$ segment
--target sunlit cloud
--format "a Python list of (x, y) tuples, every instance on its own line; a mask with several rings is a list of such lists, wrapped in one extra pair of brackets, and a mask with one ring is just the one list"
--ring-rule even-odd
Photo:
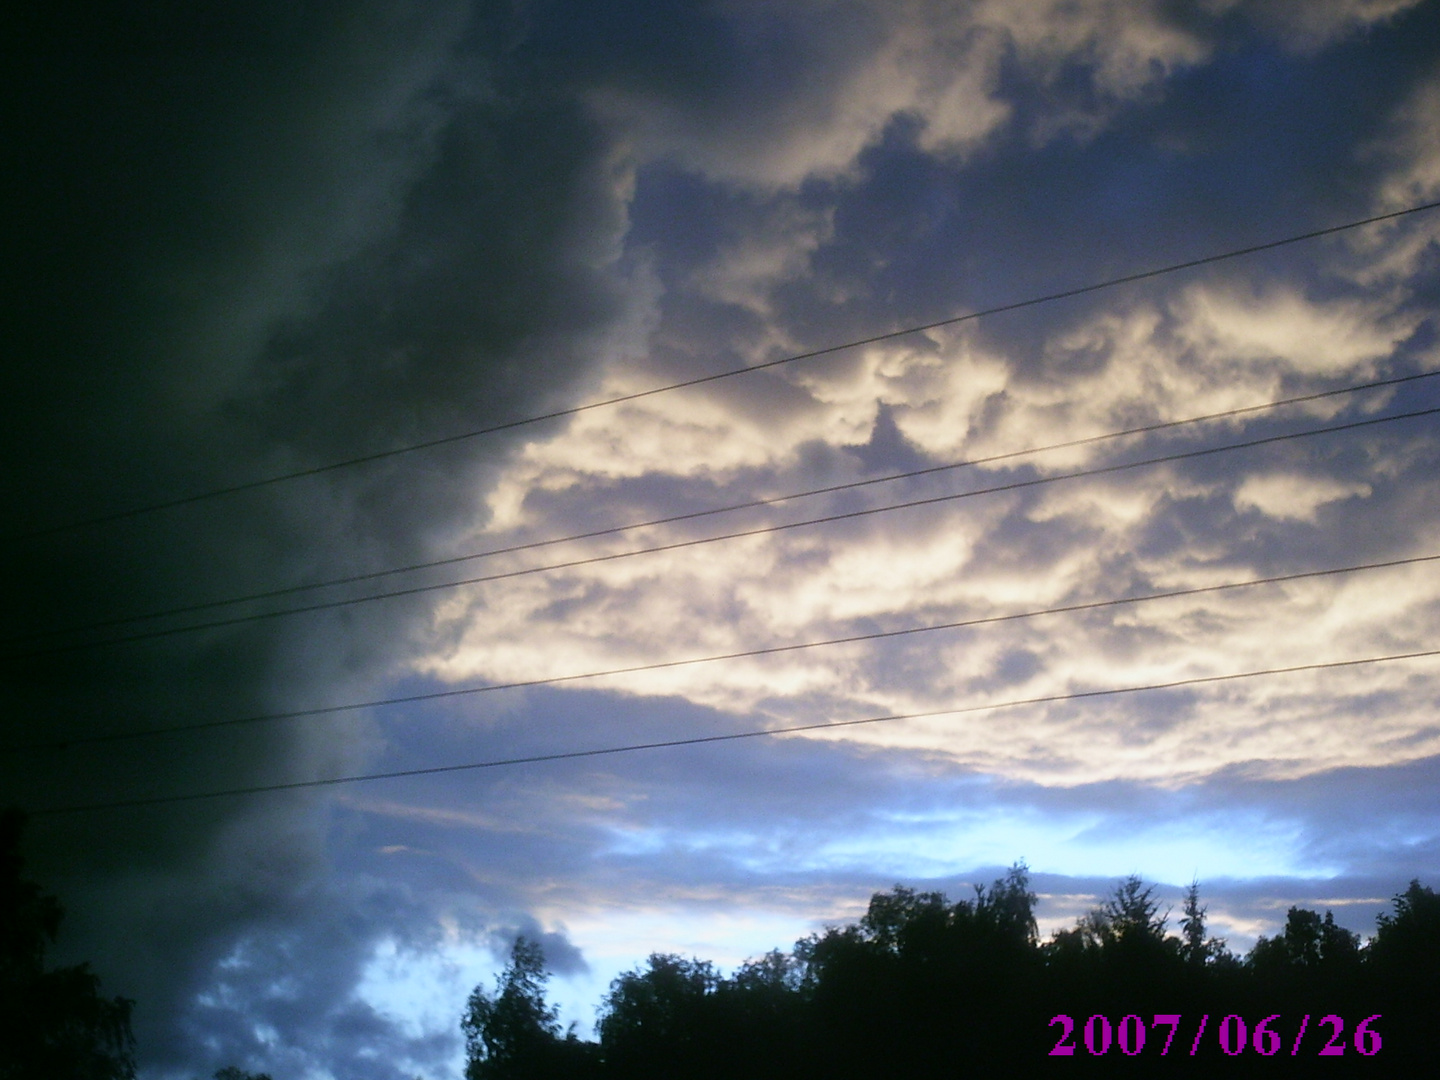
[(1382, 302), (1335, 302), (1319, 305), (1286, 290), (1251, 298), (1226, 291), (1194, 290), (1182, 302), (1180, 336), (1201, 352), (1241, 361), (1279, 361), (1287, 370), (1312, 375), (1368, 375), (1376, 361), (1388, 355), (1421, 319), (1413, 314), (1403, 321), (1389, 316)]
[[(1276, 571), (1255, 561), (1263, 545), (1302, 546), (1320, 525), (1396, 498), (1319, 449), (1299, 444), (1275, 460), (1237, 454), (1202, 469), (1173, 464), (583, 566), (491, 584), (443, 601), (435, 615), (453, 646), (422, 659), (418, 670), (448, 680), (523, 681), (1009, 614), (1133, 594), (1241, 582)], [(638, 517), (662, 515), (639, 479), (702, 477), (723, 505), (802, 487), (807, 448), (822, 447), (854, 477), (864, 474), (856, 451), (874, 438), (884, 410), (909, 449), (927, 463), (965, 460), (1263, 402), (1307, 377), (1372, 377), (1419, 321), (1387, 298), (1313, 300), (1289, 286), (1256, 292), (1225, 283), (1183, 286), (1170, 300), (1099, 311), (1057, 327), (1036, 368), (974, 330), (933, 331), (917, 343), (881, 346), (784, 371), (761, 427), (750, 407), (766, 393), (642, 400), (625, 405), (620, 426), (584, 414), (552, 439), (531, 442), (500, 481), (487, 540), (565, 531), (568, 500), (607, 490)], [(585, 685), (765, 716), (774, 726), (983, 706), (1423, 649), (1440, 620), (1440, 591), (1426, 565), (1373, 574), (990, 624), (982, 632), (952, 631), (594, 678)], [(1266, 762), (1275, 775), (1410, 760), (1437, 749), (1420, 731), (1432, 701), (1401, 664), (1202, 685), (1181, 695), (1018, 707), (999, 715), (907, 720), (808, 736), (937, 753), (1002, 775), (1071, 783), (1128, 777), (1175, 783), (1242, 763)], [(817, 500), (725, 521), (717, 528), (745, 528), (965, 490), (1115, 460), (1111, 445), (1092, 444), (874, 490), (860, 501)], [(1436, 448), (1417, 431), (1408, 442), (1370, 434), (1370, 474), (1406, 475)], [(623, 553), (629, 545), (673, 542), (706, 534), (682, 524), (565, 547), (566, 558)], [(1181, 450), (1239, 434), (1265, 417), (1253, 415), (1179, 434)], [(1288, 414), (1333, 419), (1346, 402), (1328, 398)], [(1440, 537), (1417, 534), (1407, 553), (1427, 554)], [(1386, 698), (1383, 721), (1351, 705)]]
[(1328, 478), (1313, 479), (1292, 474), (1272, 474), (1265, 476), (1252, 476), (1246, 479), (1235, 492), (1234, 499), (1237, 509), (1253, 508), (1272, 517), (1315, 522), (1317, 509), (1321, 506), (1354, 496), (1370, 495), (1370, 486), (1363, 483), (1344, 483)]

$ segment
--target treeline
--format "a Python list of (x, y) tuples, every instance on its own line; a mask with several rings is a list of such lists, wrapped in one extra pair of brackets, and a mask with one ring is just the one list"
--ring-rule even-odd
[[(774, 951), (724, 978), (710, 962), (660, 954), (614, 981), (603, 1004), (595, 1042), (562, 1032), (546, 995), (547, 972), (540, 946), (521, 937), (493, 992), (477, 987), (463, 1016), (468, 1080), (768, 1080), (1126, 1075), (1131, 1076), (1433, 1076), (1440, 1043), (1440, 896), (1413, 880), (1365, 944), (1326, 914), (1292, 907), (1283, 930), (1238, 958), (1208, 932), (1197, 885), (1191, 885), (1173, 934), (1152, 888), (1133, 876), (1121, 882), (1101, 906), (1043, 942), (1038, 935), (1027, 869), (1021, 864), (965, 901), (900, 887), (875, 895), (858, 923), (802, 939), (791, 952)], [(44, 959), (62, 918), (59, 904), (23, 875), (18, 846), (23, 817), (15, 810), (0, 813), (0, 1080), (132, 1080), (136, 1072), (129, 1000), (105, 996), (87, 965), (49, 969)], [(232, 1067), (218, 1071), (214, 1080), (270, 1080)]]
[(134, 1080), (134, 1041), (129, 1020), (134, 1002), (101, 994), (99, 977), (85, 964), (55, 968), (46, 965), (46, 952), (55, 939), (64, 913), (58, 901), (24, 876), (19, 844), (25, 816), (13, 807), (0, 810), (0, 1080)]
[(1369, 943), (1336, 924), (1332, 915), (1291, 907), (1282, 933), (1261, 940), (1241, 959), (1208, 933), (1198, 885), (1191, 885), (1173, 934), (1152, 888), (1132, 876), (1073, 927), (1039, 939), (1026, 866), (1018, 864), (988, 889), (954, 903), (941, 894), (902, 888), (875, 895), (859, 923), (802, 939), (790, 953), (775, 951), (724, 978), (706, 961), (659, 954), (615, 980), (602, 1006), (596, 1042), (562, 1033), (544, 993), (547, 975), (539, 945), (520, 938), (493, 992), (477, 986), (461, 1024), (467, 1043), (467, 1080), (786, 1078), (1130, 1075), (1134, 1076), (1433, 1075), (1440, 1033), (1440, 897), (1417, 881), (1396, 898)]

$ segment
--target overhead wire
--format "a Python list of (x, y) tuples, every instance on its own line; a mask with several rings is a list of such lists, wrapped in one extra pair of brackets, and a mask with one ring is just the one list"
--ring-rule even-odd
[(3, 536), (4, 542), (18, 542), (132, 518), (242, 492), (460, 442), (735, 377), (940, 328), (1088, 294), (1275, 249), (1435, 209), (1440, 201), (1431, 202), (1269, 241), (1070, 288), (762, 362), (530, 416), (433, 439), (239, 483), (209, 489), (180, 497)]
[(650, 750), (668, 749), (942, 716), (956, 716), (1030, 705), (1047, 704), (1211, 684), (1268, 676), (1325, 670), (1440, 656), (1440, 649), (1353, 659), (1322, 662), (1067, 693), (909, 713), (820, 722), (726, 733), (472, 762), (194, 792), (85, 803), (32, 810), (33, 817), (136, 808), (397, 779), (598, 757)]
[(271, 611), (253, 613), (89, 641), (69, 643), (7, 654), (10, 659), (21, 659), (155, 639), (276, 618), (342, 608), (376, 601), (410, 596), (695, 547), (723, 541), (758, 536), (982, 496), (1026, 489), (1059, 482), (1113, 474), (1135, 469), (1352, 430), (1439, 414), (1440, 406), (1307, 430), (1257, 438), (1215, 447), (1206, 447), (1091, 468), (892, 504), (866, 508), (646, 547), (476, 576), (453, 581), (412, 586), (359, 597), (342, 598)]
[(721, 514), (779, 505), (786, 502), (1009, 460), (1246, 415), (1337, 396), (1390, 387), (1436, 377), (1440, 369), (1383, 379), (1170, 421), (1166, 421), (1049, 444), (881, 475), (864, 479), (561, 536), (498, 547), (460, 555), (223, 598), (0, 638), (0, 646), (87, 632), (221, 608), (368, 581), (573, 542), (610, 536), (635, 530), (685, 522)]
[[(37, 816), (167, 804), (706, 744), (938, 716), (954, 715), (1275, 675), (1440, 656), (1440, 649), (1192, 678), (902, 714), (806, 724), (458, 764), (40, 809)], [(1440, 207), (1440, 201), (1370, 218), (822, 349), (396, 449), (28, 533), (13, 540), (129, 517), (455, 442), (982, 317), (1112, 287)], [(908, 635), (1440, 560), (1437, 554), (513, 683), (492, 685), (221, 721), (90, 737), (50, 745), (78, 744), (369, 708), (535, 685), (543, 685)], [(117, 643), (492, 581), (1109, 473), (1440, 413), (1438, 407), (625, 552), (162, 630), (63, 648)], [(593, 532), (96, 624), (82, 630), (266, 598), (685, 520), (1235, 415), (1433, 376), (1428, 372), (975, 460), (953, 463)]]
[(51, 740), (0, 749), (0, 753), (55, 750), (278, 721), (299, 719), (384, 707), (466, 697), (505, 690), (524, 689), (725, 661), (783, 654), (824, 647), (867, 642), (1065, 614), (1072, 614), (1141, 603), (1183, 598), (1440, 561), (1439, 553), (1293, 573), (1116, 598), (1072, 603), (1035, 610), (973, 617), (968, 619), (736, 651), (592, 671), (378, 699), (315, 708), (220, 719)]

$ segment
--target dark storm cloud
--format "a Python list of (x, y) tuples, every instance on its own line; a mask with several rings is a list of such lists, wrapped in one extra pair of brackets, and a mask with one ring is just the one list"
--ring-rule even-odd
[[(598, 133), (573, 99), (549, 86), (515, 49), (523, 30), (497, 8), (253, 5), (227, 14), (152, 10), (63, 32), (36, 18), (6, 110), (18, 140), (9, 230), (4, 533), (19, 533), (496, 422), (568, 401), (621, 301), (605, 276), (622, 212)], [(431, 1052), (350, 997), (360, 965), (380, 936), (408, 918), (358, 889), (329, 885), (323, 803), (284, 796), (261, 805), (226, 802), (33, 820), (27, 845), (35, 872), (71, 906), (63, 953), (95, 962), (109, 991), (135, 996), (142, 1060), (156, 1068), (210, 1068), (258, 1053), (257, 1023), (283, 1032), (296, 1068), (322, 1062), (346, 1075), (400, 1075), (353, 1057), (366, 1045), (395, 1062)], [(474, 501), (506, 443), (496, 439), (480, 453), (342, 473), (109, 524), (10, 542), (5, 635), (23, 635), (416, 558)], [(4, 745), (240, 715), (352, 695), (381, 675), (407, 638), (409, 608), (397, 604), (363, 616), (247, 626), (147, 643), (8, 659)], [(219, 738), (159, 739), (0, 758), (5, 797), (29, 808), (329, 775), (363, 761), (374, 745), (363, 722), (337, 743), (320, 726), (261, 726)], [(21, 652), (56, 643), (43, 638), (10, 643)]]
[(496, 955), (507, 956), (518, 939), (522, 937), (541, 946), (547, 970), (562, 976), (567, 976), (590, 971), (589, 967), (579, 949), (574, 946), (563, 933), (544, 930), (534, 918), (526, 916), (516, 925), (499, 928), (490, 935)]
[(192, 1000), (176, 1002), (179, 1025), (186, 1037), (167, 1060), (152, 1052), (152, 1066), (193, 1070), (202, 1063), (207, 1073), (230, 1063), (299, 1075), (318, 1066), (342, 1075), (378, 1080), (407, 1080), (419, 1069), (443, 1067), (456, 1051), (455, 1033), (413, 1035), (354, 994), (380, 940), (410, 937), (402, 943), (410, 948), (435, 946), (434, 930), (418, 941), (413, 935), (434, 927), (432, 912), (421, 910), (403, 887), (377, 885), (327, 886), (316, 883), (281, 908), (244, 921), (241, 928), (195, 977), (187, 989)]

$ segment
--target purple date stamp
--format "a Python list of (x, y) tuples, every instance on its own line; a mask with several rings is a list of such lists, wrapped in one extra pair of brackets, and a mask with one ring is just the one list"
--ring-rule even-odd
[[(1301, 1056), (1307, 1033), (1311, 1036), (1306, 1052), (1328, 1057), (1344, 1056), (1352, 1040), (1355, 1051), (1364, 1056), (1374, 1056), (1382, 1049), (1382, 1034), (1372, 1025), (1381, 1019), (1381, 1013), (1368, 1016), (1353, 1027), (1353, 1040), (1345, 1039), (1346, 1020), (1337, 1014), (1326, 1014), (1312, 1027), (1310, 1014), (1304, 1014), (1290, 1039), (1288, 1029), (1282, 1034), (1281, 1014), (1272, 1014), (1250, 1025), (1240, 1014), (1228, 1014), (1212, 1027), (1210, 1014), (1205, 1013), (1195, 1023), (1194, 1039), (1189, 1039), (1189, 1057), (1199, 1053), (1208, 1030), (1226, 1056), (1237, 1056), (1249, 1052), (1272, 1057), (1287, 1049), (1289, 1056)], [(1152, 1055), (1168, 1056), (1182, 1026), (1189, 1032), (1181, 1014), (1153, 1014), (1148, 1030), (1144, 1018), (1131, 1012), (1114, 1023), (1104, 1014), (1091, 1014), (1080, 1027), (1069, 1014), (1058, 1014), (1049, 1021), (1049, 1027), (1063, 1026), (1049, 1056), (1073, 1056), (1081, 1044), (1090, 1055), (1102, 1056), (1114, 1049), (1127, 1056), (1139, 1056), (1149, 1044)], [(1182, 1035), (1181, 1048), (1186, 1040)]]

